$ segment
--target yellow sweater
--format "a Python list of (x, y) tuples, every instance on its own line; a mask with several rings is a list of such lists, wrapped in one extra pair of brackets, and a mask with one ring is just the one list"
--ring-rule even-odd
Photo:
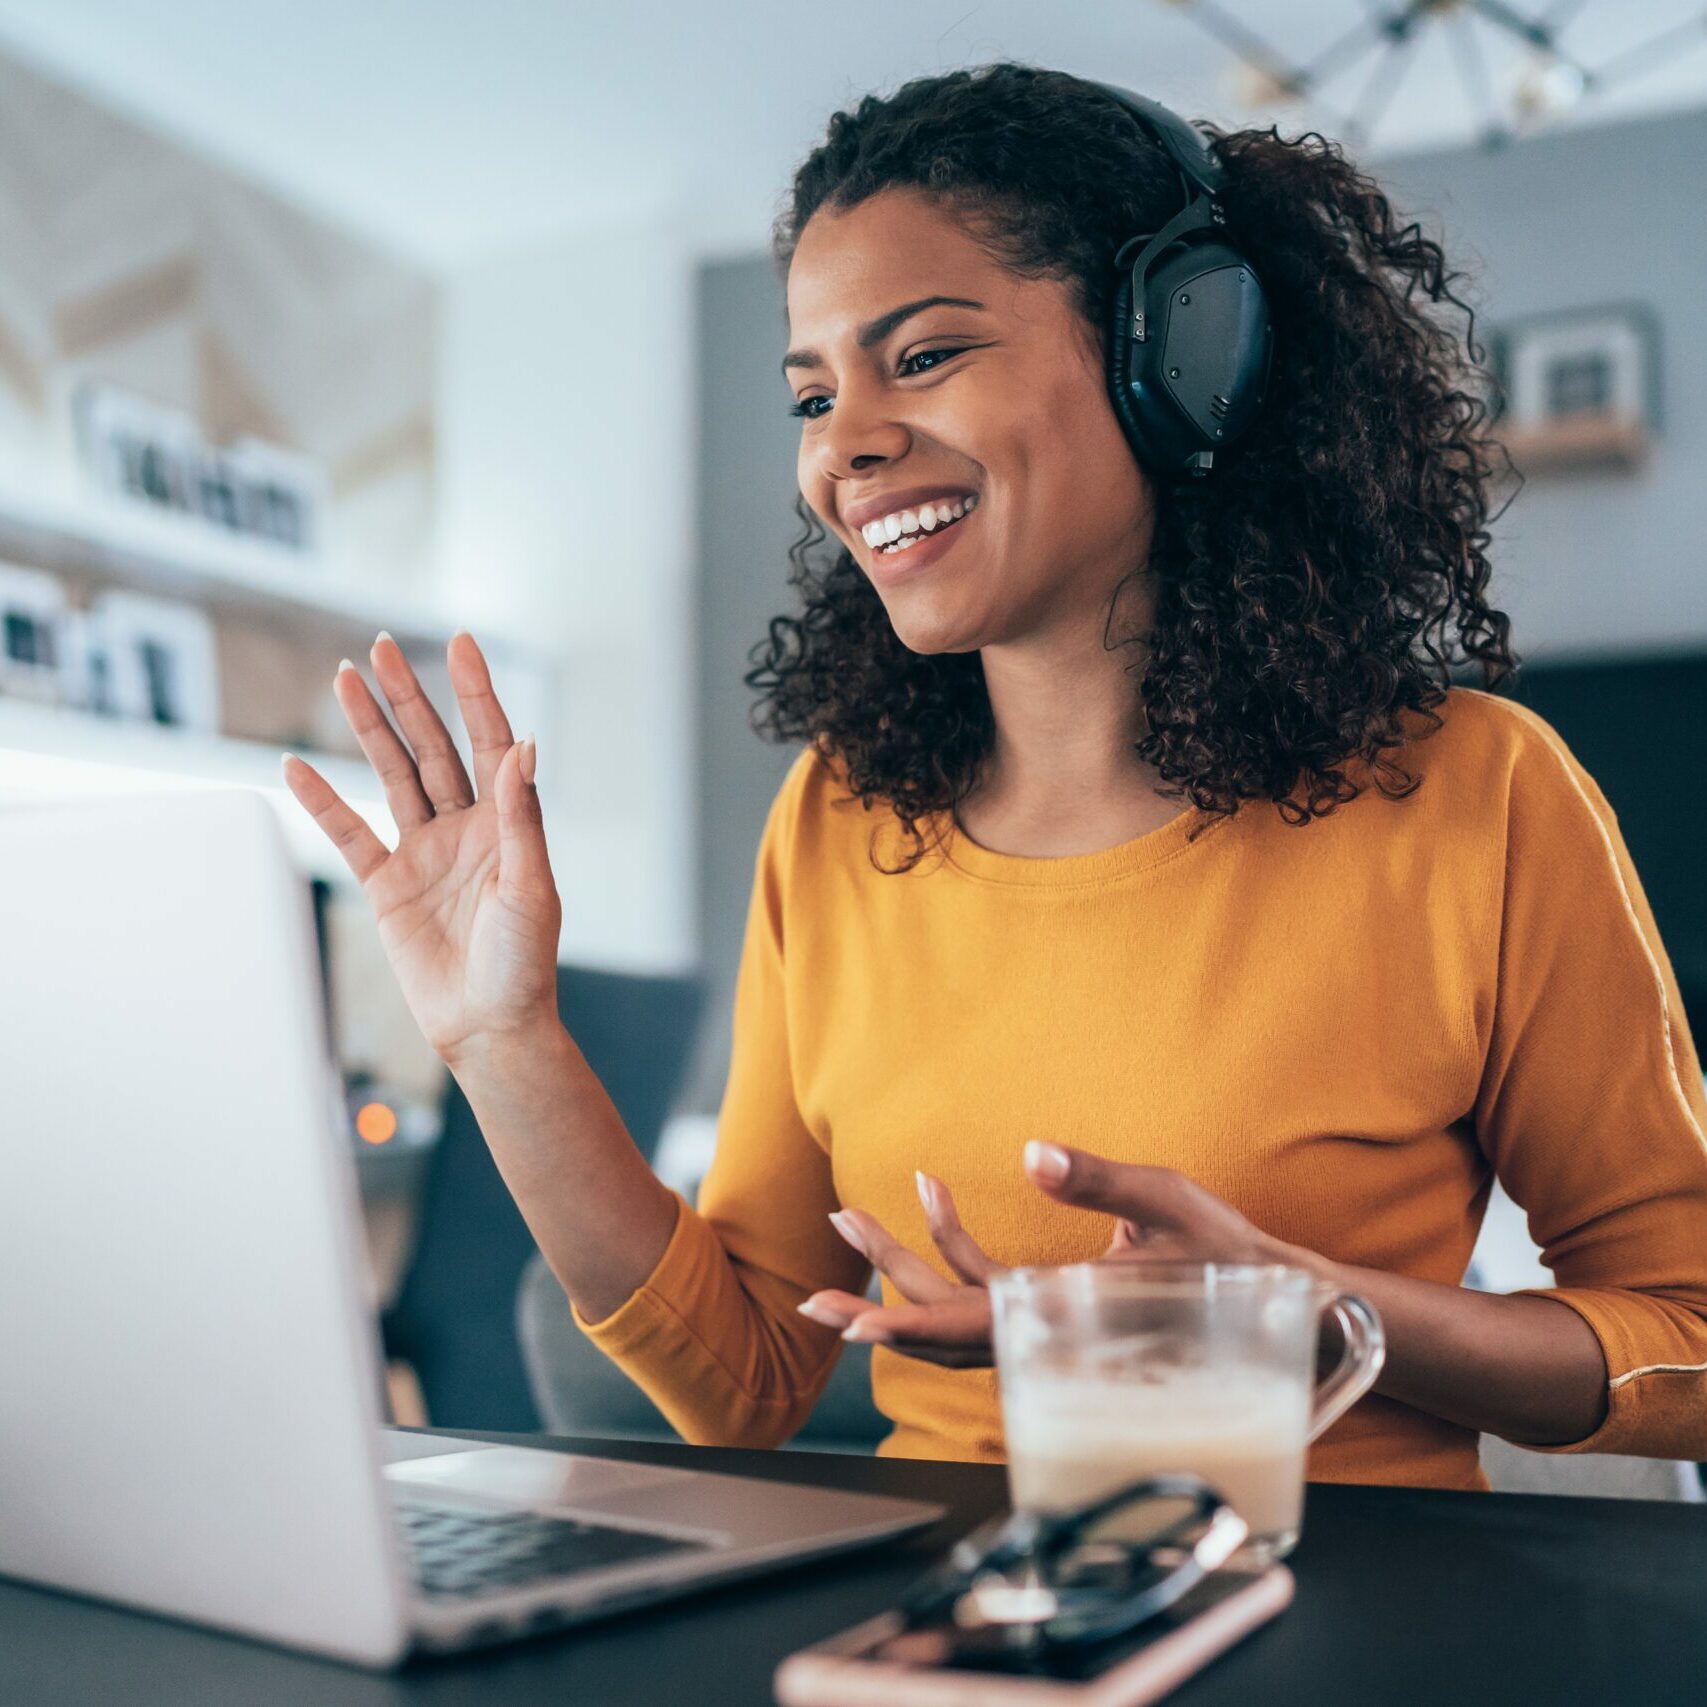
[[(1454, 688), (1435, 734), (1417, 719), (1405, 757), (1423, 786), (1398, 803), (1370, 791), (1320, 822), (1292, 827), (1266, 802), (1219, 820), (1191, 809), (1161, 828), (1108, 850), (1057, 859), (998, 855), (960, 834), (908, 875), (881, 875), (867, 857), (875, 831), (888, 864), (903, 844), (888, 810), (862, 811), (832, 760), (804, 751), (774, 801), (759, 850), (734, 1014), (734, 1050), (712, 1169), (647, 1283), (588, 1333), (695, 1443), (776, 1445), (800, 1426), (829, 1375), (841, 1341), (794, 1309), (816, 1288), (864, 1289), (871, 1274), (825, 1219), (839, 1205), (862, 1206), (941, 1271), (914, 1188), (916, 1166), (945, 1180), (973, 1237), (1001, 1264), (1060, 1264), (1098, 1256), (1112, 1223), (1047, 1201), (1021, 1175), (1021, 1145), (1035, 1136), (1186, 1172), (1276, 1237), (1343, 1262), (1460, 1284), (1496, 1174), (1520, 1205), (1559, 1285), (1546, 1291), (1582, 1314), (1605, 1348), (1610, 1413), (1595, 1435), (1565, 1448), (1707, 1459), (1707, 1098), (1673, 974), (1609, 805), (1548, 723), (1502, 698)], [(1367, 1397), (1311, 1449), (1311, 1479), (1483, 1488), (1475, 1433), (1384, 1397)], [(879, 1346), (873, 1353), (873, 1397), (895, 1426), (879, 1450), (894, 1456), (1000, 1460), (1003, 1440), (992, 1372), (941, 1369)]]

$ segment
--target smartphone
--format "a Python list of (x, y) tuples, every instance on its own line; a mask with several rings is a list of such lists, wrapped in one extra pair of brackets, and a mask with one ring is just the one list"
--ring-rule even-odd
[(1090, 1648), (1064, 1650), (1049, 1657), (1046, 1669), (1015, 1670), (1011, 1662), (974, 1661), (955, 1655), (950, 1644), (927, 1631), (902, 1633), (899, 1617), (890, 1612), (785, 1659), (775, 1675), (775, 1695), (782, 1707), (1141, 1707), (1159, 1700), (1231, 1646), (1282, 1611), (1293, 1599), (1295, 1579), (1283, 1564), (1254, 1570), (1224, 1569), (1215, 1572), (1141, 1629)]

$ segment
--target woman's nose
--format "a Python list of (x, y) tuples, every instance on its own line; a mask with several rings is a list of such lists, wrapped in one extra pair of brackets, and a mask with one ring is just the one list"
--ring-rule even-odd
[(880, 391), (868, 389), (843, 392), (837, 399), (824, 429), (817, 441), (821, 470), (832, 477), (842, 477), (868, 469), (874, 462), (892, 460), (904, 455), (911, 442), (911, 431), (892, 408), (893, 400)]

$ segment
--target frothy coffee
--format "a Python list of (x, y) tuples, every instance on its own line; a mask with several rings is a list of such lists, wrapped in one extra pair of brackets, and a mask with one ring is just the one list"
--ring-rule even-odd
[[(1215, 1486), (1246, 1521), (1254, 1538), (1294, 1533), (1301, 1522), (1303, 1464), (1309, 1428), (1310, 1396), (1301, 1381), (1256, 1370), (1176, 1368), (1121, 1379), (1030, 1371), (1004, 1389), (1003, 1408), (1012, 1495), (1016, 1508), (1047, 1512), (1082, 1505), (1141, 1475), (1189, 1472)], [(1140, 1536), (1147, 1527), (1141, 1513), (1114, 1531)]]

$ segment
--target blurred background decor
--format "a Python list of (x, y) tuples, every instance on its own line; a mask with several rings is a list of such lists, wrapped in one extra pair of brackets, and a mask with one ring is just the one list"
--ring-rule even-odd
[(1499, 146), (1589, 100), (1638, 80), (1707, 43), (1707, 10), (1655, 26), (1636, 5), (1601, 11), (1599, 31), (1579, 19), (1591, 0), (1561, 0), (1525, 7), (1502, 0), (1399, 0), (1361, 5), (1347, 27), (1300, 58), (1293, 57), (1291, 24), (1302, 38), (1318, 33), (1295, 14), (1321, 12), (1315, 7), (1264, 8), (1259, 23), (1249, 7), (1237, 8), (1220, 0), (1162, 0), (1236, 57), (1234, 85), (1248, 105), (1260, 107), (1311, 101), (1336, 113), (1333, 133), (1362, 148), (1378, 140), (1378, 129), (1421, 48), (1444, 44), (1465, 97), (1476, 112), (1483, 146)]
[(200, 608), (186, 602), (159, 599), (122, 591), (108, 591), (94, 599), (85, 633), (91, 636), (84, 653), (85, 682), (76, 703), (92, 710), (160, 725), (214, 734), (219, 728), (219, 683), (214, 625)]
[(309, 553), (319, 544), (320, 513), (325, 497), (325, 473), (313, 459), (247, 435), (222, 448), (208, 443), (193, 417), (111, 385), (86, 382), (76, 392), (72, 403), (80, 460), (95, 490), (196, 515), (210, 523)]
[(1659, 414), (1660, 357), (1658, 325), (1652, 312), (1636, 304), (1554, 311), (1503, 323), (1490, 339), (1491, 358), (1502, 399), (1498, 430), (1515, 463), (1525, 473), (1578, 468), (1637, 469), (1645, 462)]
[(68, 605), (59, 580), (38, 570), (0, 563), (0, 693), (45, 704), (57, 703), (66, 696), (65, 669)]

